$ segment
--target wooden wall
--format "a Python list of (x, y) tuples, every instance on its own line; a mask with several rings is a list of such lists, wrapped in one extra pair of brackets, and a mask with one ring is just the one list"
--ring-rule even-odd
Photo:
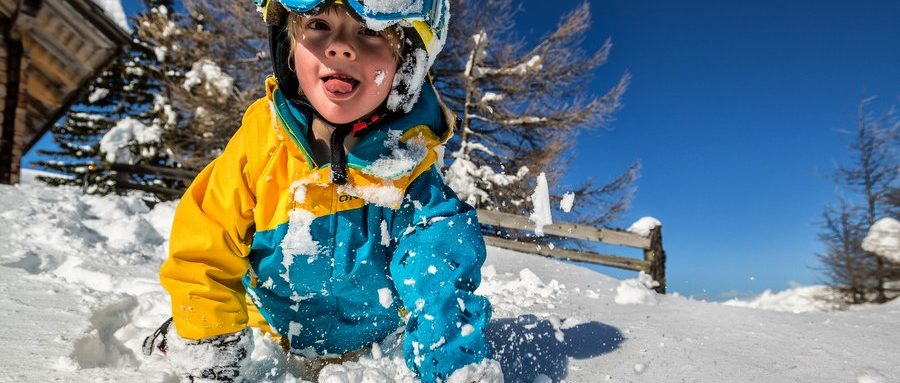
[[(4, 26), (13, 24), (12, 37), (21, 41), (24, 51), (19, 62), (21, 69), (17, 84), (9, 83), (15, 76), (9, 76), (9, 58), (3, 59), (0, 68), (0, 94), (4, 101), (16, 85), (19, 91), (11, 162), (0, 165), (18, 174), (18, 164), (22, 156), (64, 113), (69, 106), (80, 97), (89, 82), (111, 63), (129, 41), (128, 34), (106, 17), (102, 10), (90, 0), (41, 0), (39, 11), (32, 17), (15, 12), (22, 0), (0, 0), (0, 19), (5, 19)], [(9, 56), (4, 43), (0, 55)], [(9, 121), (0, 121), (6, 129), (9, 125)], [(13, 180), (0, 180), (0, 182), (16, 182)]]

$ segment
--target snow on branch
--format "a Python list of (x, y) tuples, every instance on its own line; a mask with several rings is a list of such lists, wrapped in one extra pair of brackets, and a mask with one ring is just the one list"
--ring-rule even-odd
[(539, 71), (543, 68), (542, 63), (542, 59), (540, 55), (533, 55), (526, 61), (511, 67), (491, 68), (488, 67), (476, 66), (472, 72), (473, 76), (479, 78), (489, 76), (524, 76), (531, 73)]
[(185, 74), (185, 80), (183, 84), (184, 89), (190, 92), (198, 85), (202, 85), (202, 91), (205, 96), (216, 97), (223, 102), (232, 92), (234, 84), (234, 79), (223, 71), (216, 63), (208, 59), (203, 59), (194, 63), (191, 70)]
[[(140, 156), (147, 157), (155, 155), (157, 149), (153, 144), (161, 142), (163, 130), (157, 126), (148, 126), (135, 119), (130, 118), (126, 118), (121, 120), (111, 129), (104, 135), (100, 142), (100, 150), (103, 154), (106, 161), (114, 163), (120, 163), (133, 164), (139, 162)], [(134, 153), (132, 148), (136, 146), (139, 147), (139, 153)]]
[(877, 220), (870, 228), (862, 244), (862, 248), (867, 251), (874, 253), (890, 261), (900, 263), (900, 221), (893, 218), (888, 217)]

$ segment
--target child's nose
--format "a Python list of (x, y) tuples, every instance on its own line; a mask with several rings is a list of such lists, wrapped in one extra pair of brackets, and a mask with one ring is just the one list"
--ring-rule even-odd
[(340, 41), (334, 41), (327, 49), (326, 53), (327, 57), (334, 59), (341, 58), (352, 61), (356, 60), (356, 53), (354, 49), (348, 44), (344, 42)]

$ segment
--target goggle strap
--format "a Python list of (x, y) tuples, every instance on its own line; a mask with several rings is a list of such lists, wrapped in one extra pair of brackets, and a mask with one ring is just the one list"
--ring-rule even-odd
[(263, 12), (263, 18), (264, 22), (268, 25), (280, 25), (284, 20), (287, 15), (287, 9), (282, 6), (279, 1), (275, 0), (267, 0), (264, 7)]

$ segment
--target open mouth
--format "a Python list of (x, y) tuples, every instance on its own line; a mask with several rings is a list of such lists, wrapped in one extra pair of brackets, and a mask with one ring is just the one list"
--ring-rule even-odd
[(323, 84), (326, 91), (336, 96), (348, 95), (355, 90), (360, 81), (348, 75), (342, 74), (335, 74), (322, 77)]

